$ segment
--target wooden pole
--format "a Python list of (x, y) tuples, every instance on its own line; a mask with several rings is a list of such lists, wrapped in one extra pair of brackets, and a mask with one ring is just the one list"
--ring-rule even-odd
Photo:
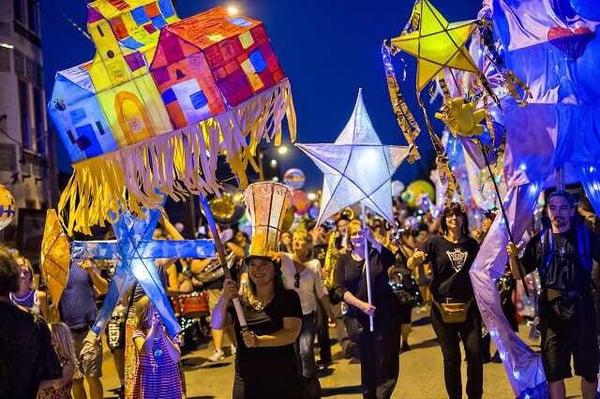
[[(365, 275), (367, 286), (367, 298), (369, 305), (372, 305), (372, 294), (370, 272), (370, 264), (368, 242), (366, 236), (363, 236), (364, 241), (365, 271)], [(368, 228), (366, 221), (366, 209), (363, 202), (361, 200), (361, 218), (362, 226), (363, 230)], [(374, 316), (369, 315), (370, 332), (374, 332)]]
[[(203, 194), (199, 196), (201, 206), (204, 214), (207, 220), (208, 225), (215, 243), (220, 262), (223, 269), (225, 278), (228, 279), (233, 279), (227, 263), (226, 256), (224, 247), (219, 235), (214, 217), (211, 211), (206, 198)], [(245, 316), (238, 296), (232, 299), (232, 300), (239, 323), (242, 329), (247, 329), (247, 324)]]

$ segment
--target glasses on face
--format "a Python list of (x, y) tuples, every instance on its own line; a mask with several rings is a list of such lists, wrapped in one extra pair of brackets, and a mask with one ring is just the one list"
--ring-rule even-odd
[(299, 288), (300, 286), (300, 273), (296, 272), (294, 276), (295, 282), (294, 286), (296, 287), (294, 288)]
[(567, 205), (557, 206), (551, 205), (553, 206), (549, 206), (549, 210), (552, 212), (556, 213), (557, 212), (566, 212), (571, 210), (571, 207)]

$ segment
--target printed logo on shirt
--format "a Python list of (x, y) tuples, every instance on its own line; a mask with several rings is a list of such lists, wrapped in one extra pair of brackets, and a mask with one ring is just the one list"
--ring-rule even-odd
[(452, 251), (448, 250), (447, 249), (446, 253), (449, 258), (453, 268), (455, 272), (459, 272), (465, 264), (467, 259), (468, 253), (459, 248), (457, 248)]

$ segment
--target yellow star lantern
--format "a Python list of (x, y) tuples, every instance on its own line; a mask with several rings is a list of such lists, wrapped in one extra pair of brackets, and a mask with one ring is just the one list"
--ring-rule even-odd
[(434, 78), (445, 68), (452, 68), (470, 72), (479, 73), (478, 68), (464, 45), (476, 27), (476, 20), (472, 20), (450, 23), (443, 16), (428, 0), (420, 0), (415, 4), (411, 18), (411, 23), (415, 29), (390, 40), (392, 46), (416, 57), (418, 61), (416, 86), (419, 93), (427, 83)]
[(473, 103), (465, 101), (462, 97), (456, 98), (448, 99), (443, 106), (442, 111), (435, 114), (436, 118), (444, 122), (450, 131), (455, 136), (459, 135), (466, 137), (476, 136), (482, 133), (484, 128), (481, 123), (486, 116), (487, 112), (485, 109), (477, 109)]

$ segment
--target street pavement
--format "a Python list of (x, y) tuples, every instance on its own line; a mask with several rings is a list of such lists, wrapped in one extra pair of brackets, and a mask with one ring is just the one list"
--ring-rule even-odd
[[(412, 349), (400, 355), (400, 375), (393, 398), (443, 399), (447, 397), (445, 393), (441, 352), (432, 329), (424, 315), (414, 313), (415, 326), (409, 340)], [(188, 399), (230, 399), (233, 376), (233, 356), (228, 357), (225, 362), (210, 366), (206, 365), (206, 359), (213, 351), (210, 345), (188, 354), (184, 357)], [(353, 364), (342, 357), (340, 345), (335, 344), (333, 348), (334, 358), (331, 374), (320, 379), (323, 390), (323, 397), (339, 399), (360, 399), (360, 364)], [(484, 365), (484, 398), (514, 398), (502, 365), (491, 363)], [(113, 397), (109, 390), (119, 385), (111, 355), (105, 351), (103, 368), (104, 374), (103, 381), (106, 399)], [(567, 383), (567, 399), (580, 398), (579, 381), (571, 378)], [(466, 384), (466, 363), (463, 363), (462, 371), (463, 379), (463, 391)], [(521, 326), (521, 335), (525, 337), (529, 327)]]

